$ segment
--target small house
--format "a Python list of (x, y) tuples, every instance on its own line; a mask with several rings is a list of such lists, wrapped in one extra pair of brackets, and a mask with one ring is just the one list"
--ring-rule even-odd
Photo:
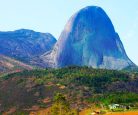
[(120, 105), (118, 104), (111, 104), (110, 106), (109, 104), (109, 109), (112, 110), (118, 108), (119, 108)]

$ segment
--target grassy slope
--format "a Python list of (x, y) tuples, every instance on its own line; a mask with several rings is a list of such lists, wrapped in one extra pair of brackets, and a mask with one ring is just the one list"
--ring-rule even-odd
[[(110, 103), (114, 101), (114, 102), (130, 104), (128, 103), (137, 103), (138, 101), (138, 78), (137, 74), (130, 73), (120, 71), (108, 70), (98, 69), (94, 69), (86, 67), (67, 67), (69, 68), (55, 69), (38, 70), (26, 71), (7, 75), (0, 79), (0, 102), (1, 106), (0, 110), (6, 111), (10, 108), (14, 107), (18, 110), (24, 111), (26, 110), (30, 111), (36, 108), (46, 108), (50, 106), (51, 106), (53, 96), (56, 92), (60, 92), (64, 94), (67, 98), (73, 108), (77, 108), (80, 110), (87, 107), (93, 103)], [(120, 96), (121, 101), (117, 99), (118, 93)], [(131, 99), (129, 101), (130, 96), (133, 95)], [(97, 101), (100, 97), (101, 101)], [(109, 98), (104, 98), (107, 96)]]
[(4, 73), (10, 73), (20, 71), (25, 69), (30, 70), (32, 69), (32, 67), (19, 61), (13, 59), (3, 55), (0, 55), (0, 75)]

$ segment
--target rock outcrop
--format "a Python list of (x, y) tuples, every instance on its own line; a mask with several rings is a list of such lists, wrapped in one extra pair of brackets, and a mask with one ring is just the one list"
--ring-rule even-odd
[[(51, 50), (56, 42), (56, 39), (49, 33), (44, 33), (36, 32), (32, 30), (22, 29), (19, 30), (6, 32), (0, 32), (0, 54), (14, 58), (27, 63), (30, 64), (35, 65), (39, 65), (40, 61), (39, 56), (43, 54), (43, 53)], [(42, 64), (41, 65), (42, 67)]]
[(134, 66), (133, 62), (129, 59), (125, 51), (122, 43), (118, 34), (117, 34), (111, 21), (107, 15), (102, 8), (95, 6), (89, 6), (87, 7), (82, 9), (70, 18), (65, 27), (59, 38), (52, 51), (47, 52), (41, 56), (41, 58), (44, 62), (48, 64), (49, 67), (53, 67), (54, 68), (68, 66), (72, 65), (85, 66), (90, 66), (96, 68), (117, 69), (122, 69), (128, 66)]

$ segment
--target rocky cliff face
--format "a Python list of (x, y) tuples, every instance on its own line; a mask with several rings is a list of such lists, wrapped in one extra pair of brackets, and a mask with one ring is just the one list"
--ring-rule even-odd
[(0, 54), (2, 54), (10, 57), (15, 58), (24, 62), (26, 62), (33, 65), (36, 65), (38, 60), (39, 60), (38, 64), (40, 62), (39, 57), (41, 55), (45, 52), (51, 50), (56, 42), (56, 40), (51, 34), (47, 33), (41, 33), (30, 30), (22, 29), (21, 30), (5, 32), (0, 32)]
[(118, 34), (116, 33), (113, 25), (111, 21), (105, 12), (99, 7), (94, 6), (90, 6), (81, 10), (71, 17), (69, 21), (67, 23), (62, 33), (61, 34), (59, 39), (54, 47), (53, 51), (47, 52), (43, 55), (40, 57), (47, 63), (48, 63), (49, 67), (62, 67), (72, 65), (77, 65), (82, 66), (86, 65), (87, 66), (91, 66), (95, 68), (117, 69), (122, 69), (128, 66), (130, 66), (134, 65), (128, 57), (125, 51), (122, 43), (120, 39)]

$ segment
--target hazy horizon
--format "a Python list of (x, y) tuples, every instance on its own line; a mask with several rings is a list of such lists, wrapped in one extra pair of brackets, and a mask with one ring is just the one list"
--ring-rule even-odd
[(138, 8), (137, 6), (138, 2), (137, 0), (129, 1), (126, 2), (125, 0), (120, 1), (118, 0), (114, 1), (106, 0), (100, 1), (93, 0), (95, 1), (88, 0), (84, 2), (83, 0), (74, 1), (68, 0), (64, 1), (64, 0), (57, 1), (51, 0), (29, 0), (31, 1), (24, 0), (18, 1), (20, 0), (13, 0), (9, 2), (8, 0), (0, 0), (0, 15), (1, 13), (0, 19), (1, 17), (0, 24), (0, 31), (11, 31), (20, 29), (24, 28), (25, 29), (30, 29), (35, 31), (44, 32), (48, 32), (50, 33), (58, 39), (65, 25), (71, 16), (76, 12), (82, 8), (86, 7), (87, 6), (99, 6), (103, 8), (111, 20), (114, 26), (116, 31), (119, 35), (127, 53), (129, 58), (136, 64), (138, 65), (138, 53), (135, 53), (135, 50), (138, 49), (138, 34), (137, 36), (138, 30)]

